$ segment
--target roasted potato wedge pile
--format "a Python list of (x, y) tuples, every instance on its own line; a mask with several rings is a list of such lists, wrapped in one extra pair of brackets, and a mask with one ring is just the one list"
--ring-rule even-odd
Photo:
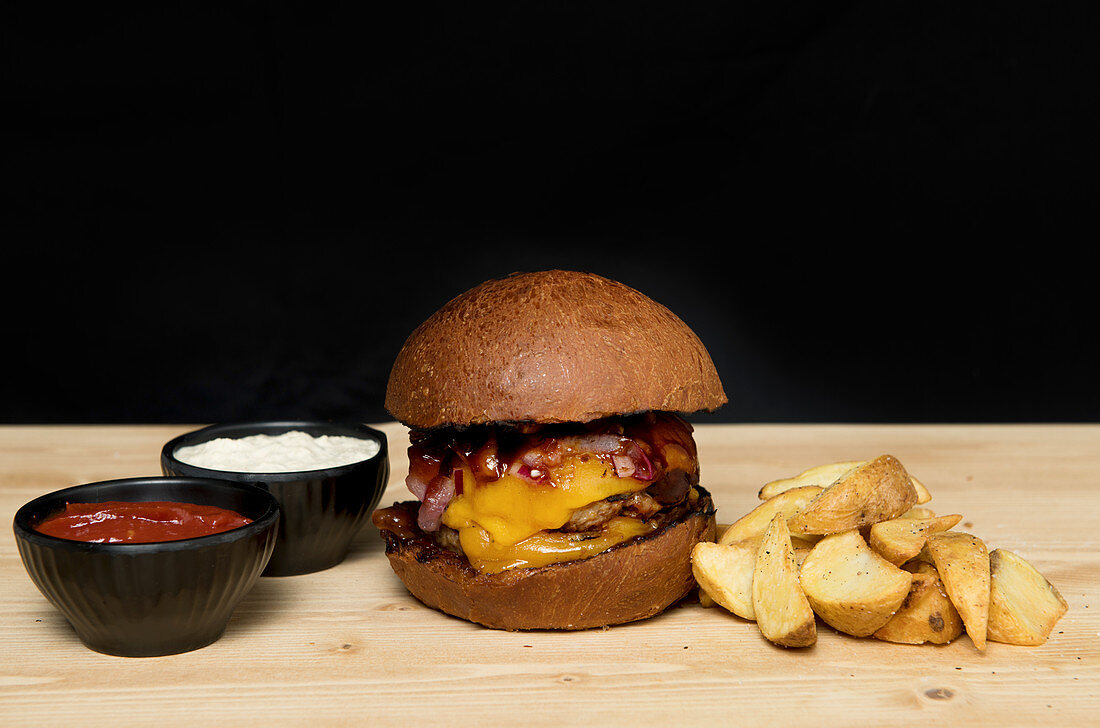
[(947, 644), (965, 632), (978, 650), (985, 650), (987, 640), (1018, 645), (1043, 644), (1069, 606), (1056, 589), (1024, 558), (1004, 549), (988, 550), (984, 541), (972, 534), (953, 530), (963, 517), (959, 514), (939, 515), (926, 506), (932, 494), (890, 454), (867, 461), (846, 461), (817, 466), (792, 477), (768, 482), (759, 490), (760, 505), (722, 530), (717, 542), (699, 543), (692, 553), (692, 566), (704, 606), (717, 605), (746, 620), (755, 621), (765, 639), (785, 647), (804, 647), (816, 643), (818, 618), (841, 633), (905, 644)]

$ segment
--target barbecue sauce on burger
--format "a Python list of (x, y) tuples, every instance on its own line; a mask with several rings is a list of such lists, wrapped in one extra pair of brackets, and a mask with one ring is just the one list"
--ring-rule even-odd
[(413, 525), (406, 509), (390, 508), (375, 512), (375, 525), (402, 538), (417, 530), (434, 539), (439, 546), (462, 553), (479, 572), (492, 573), (515, 567), (540, 566), (592, 556), (620, 543), (659, 528), (663, 515), (691, 498), (698, 480), (697, 454), (690, 424), (673, 413), (649, 412), (637, 415), (606, 418), (583, 424), (519, 425), (485, 425), (459, 429), (449, 428), (410, 432), (408, 489), (420, 500)]

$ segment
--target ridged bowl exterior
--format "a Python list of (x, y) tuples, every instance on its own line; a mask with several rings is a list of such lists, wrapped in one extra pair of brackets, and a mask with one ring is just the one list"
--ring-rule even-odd
[[(14, 526), (19, 553), (31, 579), (44, 596), (65, 616), (83, 643), (95, 651), (113, 655), (139, 657), (174, 654), (204, 647), (221, 637), (236, 606), (258, 579), (272, 554), (280, 511), (271, 495), (253, 487), (199, 478), (153, 478), (108, 481), (65, 489), (31, 501), (17, 513)], [(249, 525), (211, 536), (149, 544), (107, 544), (72, 541), (46, 536), (33, 530), (33, 525), (68, 502), (100, 502), (109, 500), (137, 501), (166, 500), (214, 505), (232, 509), (254, 520)]]
[[(210, 477), (259, 486), (270, 492), (279, 503), (282, 513), (273, 554), (263, 576), (287, 576), (316, 572), (336, 566), (344, 560), (354, 539), (378, 504), (389, 477), (388, 445), (385, 433), (365, 425), (296, 421), (257, 423), (233, 423), (214, 425), (178, 437), (165, 444), (161, 457), (162, 471), (167, 475)], [(178, 448), (222, 437), (238, 438), (257, 434), (276, 435), (297, 430), (313, 435), (349, 436), (376, 440), (380, 446), (379, 452), (370, 459), (341, 467), (291, 473), (247, 473), (207, 469), (181, 462), (173, 455)]]

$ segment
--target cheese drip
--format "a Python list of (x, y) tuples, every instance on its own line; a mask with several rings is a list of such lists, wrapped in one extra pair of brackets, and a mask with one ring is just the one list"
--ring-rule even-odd
[(595, 457), (581, 456), (569, 459), (550, 473), (551, 483), (535, 485), (510, 474), (489, 482), (476, 482), (469, 470), (462, 473), (463, 492), (452, 499), (443, 515), (443, 523), (457, 531), (463, 551), (472, 565), (481, 572), (490, 573), (521, 566), (533, 567), (588, 557), (650, 530), (649, 526), (637, 519), (625, 517), (612, 518), (601, 531), (580, 534), (554, 531), (566, 523), (577, 509), (615, 495), (627, 494), (646, 488), (650, 483), (630, 478), (617, 478), (612, 468)]

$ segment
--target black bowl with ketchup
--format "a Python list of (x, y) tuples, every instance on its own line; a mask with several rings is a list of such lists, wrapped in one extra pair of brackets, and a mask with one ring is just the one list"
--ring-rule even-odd
[[(161, 464), (163, 474), (214, 478), (259, 486), (270, 492), (280, 504), (282, 515), (277, 533), (275, 550), (263, 576), (290, 576), (316, 572), (336, 566), (346, 558), (353, 540), (379, 502), (389, 477), (388, 445), (385, 433), (364, 424), (315, 421), (267, 421), (215, 424), (184, 434), (169, 441), (162, 447)], [(224, 438), (232, 440), (257, 435), (279, 436), (291, 432), (303, 432), (315, 437), (327, 436), (348, 437), (374, 441), (379, 447), (372, 457), (335, 467), (277, 472), (251, 472), (203, 467), (181, 461), (175, 454), (182, 448)]]
[(15, 515), (14, 528), (18, 549), (29, 576), (45, 597), (66, 617), (83, 643), (93, 650), (110, 655), (141, 657), (175, 654), (204, 647), (221, 637), (237, 604), (256, 582), (272, 555), (280, 510), (272, 495), (259, 487), (204, 478), (155, 476), (88, 483), (49, 493), (26, 503)]

